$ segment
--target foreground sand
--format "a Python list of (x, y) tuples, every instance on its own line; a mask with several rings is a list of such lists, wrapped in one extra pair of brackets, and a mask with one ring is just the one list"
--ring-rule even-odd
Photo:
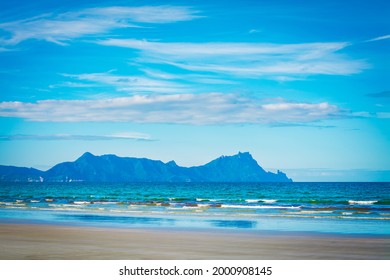
[(193, 259), (298, 259), (302, 260), (315, 259), (390, 259), (390, 238), (382, 237), (369, 238), (334, 235), (306, 235), (235, 233), (224, 231), (213, 232), (209, 231), (173, 231), (138, 229), (122, 229), (60, 226), (20, 224), (0, 224), (0, 259), (58, 259), (62, 260), (69, 259)]

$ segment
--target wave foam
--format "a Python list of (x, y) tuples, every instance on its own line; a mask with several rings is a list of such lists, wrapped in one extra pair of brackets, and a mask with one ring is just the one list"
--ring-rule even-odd
[(334, 212), (332, 211), (325, 211), (309, 210), (303, 210), (305, 211), (301, 211), (297, 214), (329, 214)]
[(73, 203), (77, 205), (90, 204), (90, 202), (88, 201), (74, 201)]
[(245, 201), (248, 203), (257, 203), (263, 200), (257, 199), (246, 199)]
[(371, 205), (379, 201), (374, 200), (370, 201), (359, 201), (349, 200), (348, 203), (352, 205), (356, 204), (359, 205)]
[(302, 207), (300, 206), (271, 206), (257, 205), (253, 206), (247, 205), (221, 205), (222, 208), (231, 208), (248, 209), (299, 209)]
[(264, 203), (271, 204), (277, 202), (277, 200), (275, 199), (263, 199), (262, 202)]
[(93, 204), (97, 204), (108, 205), (117, 204), (117, 202), (111, 201), (93, 201)]

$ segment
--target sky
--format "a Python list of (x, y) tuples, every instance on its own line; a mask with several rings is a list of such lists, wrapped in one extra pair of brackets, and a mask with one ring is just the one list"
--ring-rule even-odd
[(249, 151), (262, 167), (269, 171), (282, 170), (295, 181), (390, 181), (390, 5), (388, 1), (348, 1), (332, 0), (326, 1), (216, 0), (164, 1), (24, 0), (0, 1), (0, 164), (31, 167), (46, 170), (57, 163), (74, 160), (87, 151), (96, 155), (111, 154), (129, 157), (143, 157), (167, 161), (174, 160), (181, 166), (202, 165), (220, 156)]

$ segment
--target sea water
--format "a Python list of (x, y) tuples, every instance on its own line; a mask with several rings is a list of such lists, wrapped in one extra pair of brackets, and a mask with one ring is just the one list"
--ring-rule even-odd
[(251, 231), (306, 232), (348, 234), (390, 234), (390, 183), (158, 183), (74, 183), (0, 183), (0, 221), (11, 222), (53, 223), (86, 226), (148, 228), (203, 229), (244, 230)]

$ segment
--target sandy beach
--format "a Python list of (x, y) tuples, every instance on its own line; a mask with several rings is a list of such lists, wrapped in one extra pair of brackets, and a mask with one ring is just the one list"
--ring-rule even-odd
[(223, 231), (195, 231), (103, 228), (26, 224), (0, 224), (0, 259), (16, 260), (31, 259), (83, 260), (88, 259), (106, 260), (115, 259), (146, 259), (200, 259), (258, 259), (281, 260), (295, 259), (300, 260), (325, 259), (390, 259), (390, 238), (382, 237), (358, 237), (343, 235), (327, 235), (293, 234), (247, 233)]

